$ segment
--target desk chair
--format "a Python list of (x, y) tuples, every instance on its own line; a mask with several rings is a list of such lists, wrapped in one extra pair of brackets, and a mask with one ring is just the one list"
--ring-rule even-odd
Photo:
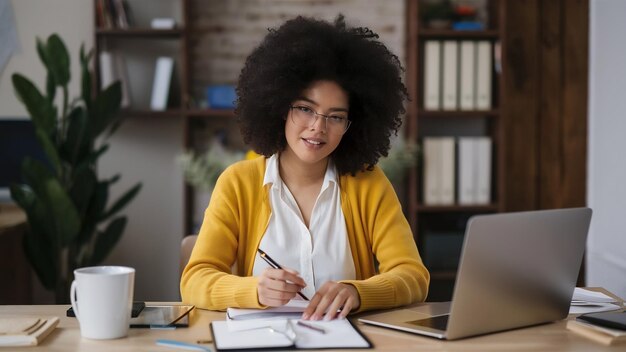
[(191, 253), (196, 242), (198, 235), (189, 235), (185, 237), (181, 240), (180, 260), (179, 273), (183, 274), (182, 273), (190, 258)]

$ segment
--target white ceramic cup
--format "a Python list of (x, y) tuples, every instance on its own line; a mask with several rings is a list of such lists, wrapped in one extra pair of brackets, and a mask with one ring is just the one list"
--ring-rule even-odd
[(75, 315), (79, 322), (81, 334), (84, 338), (95, 339), (113, 339), (127, 336), (129, 328), (133, 301), (135, 269), (121, 266), (97, 266), (75, 269), (74, 274), (75, 279), (72, 283), (70, 298)]

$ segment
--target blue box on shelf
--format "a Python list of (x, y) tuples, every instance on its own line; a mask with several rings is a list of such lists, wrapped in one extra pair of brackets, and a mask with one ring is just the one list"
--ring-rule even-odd
[(235, 106), (235, 102), (237, 98), (234, 85), (212, 85), (207, 87), (206, 91), (206, 95), (207, 101), (209, 108), (218, 109), (233, 109)]
[(453, 30), (464, 31), (481, 31), (485, 29), (485, 27), (483, 23), (475, 21), (461, 21), (457, 22), (454, 22), (452, 26)]

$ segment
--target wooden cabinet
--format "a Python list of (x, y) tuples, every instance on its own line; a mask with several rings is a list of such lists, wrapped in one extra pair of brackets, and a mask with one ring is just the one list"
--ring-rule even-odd
[[(498, 69), (506, 49), (503, 34), (504, 11), (505, 1), (493, 0), (487, 1), (485, 11), (485, 29), (468, 31), (448, 29), (435, 29), (428, 27), (425, 18), (425, 1), (407, 0), (407, 62), (406, 81), (411, 99), (407, 111), (406, 134), (408, 139), (417, 143), (420, 147), (418, 166), (410, 170), (408, 180), (408, 196), (405, 207), (409, 221), (414, 231), (416, 242), (423, 258), (432, 275), (430, 300), (449, 300), (451, 296), (467, 221), (473, 215), (504, 211), (504, 189), (505, 171), (503, 167), (504, 150), (503, 95), (502, 90), (505, 73)], [(489, 141), (491, 152), (487, 151), (490, 165), (487, 169), (489, 179), (487, 201), (462, 200), (460, 187), (462, 159), (460, 141), (466, 137), (476, 137)], [(486, 105), (478, 103), (480, 73), (471, 72), (473, 80), (470, 84), (476, 95), (471, 106), (462, 106), (462, 70), (467, 63), (463, 46), (470, 47), (473, 63), (468, 64), (475, 70), (482, 64), (489, 68), (489, 87), (490, 102)], [(426, 193), (432, 191), (433, 177), (449, 186), (452, 179), (452, 195), (439, 201), (427, 197)], [(434, 137), (445, 137), (452, 145), (443, 157), (435, 151), (433, 146), (423, 142)], [(452, 89), (458, 93), (451, 106), (446, 104), (450, 75), (454, 80)], [(441, 169), (434, 163), (446, 159), (451, 167)], [(438, 91), (434, 106), (429, 91)], [(439, 77), (439, 86), (433, 87), (433, 77)], [(454, 56), (452, 65), (444, 60), (452, 57), (451, 52)], [(451, 67), (455, 67), (456, 71), (449, 73)], [(487, 51), (487, 62), (480, 61), (484, 59)], [(489, 50), (480, 49), (482, 44)]]

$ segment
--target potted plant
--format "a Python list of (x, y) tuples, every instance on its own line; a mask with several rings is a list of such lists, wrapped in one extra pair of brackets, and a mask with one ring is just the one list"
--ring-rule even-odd
[[(103, 261), (120, 239), (128, 219), (117, 214), (140, 192), (141, 184), (135, 185), (114, 202), (109, 202), (109, 189), (120, 178), (119, 174), (109, 179), (97, 179), (97, 161), (108, 149), (107, 138), (114, 132), (121, 122), (118, 115), (121, 99), (121, 86), (118, 81), (102, 90), (92, 91), (92, 76), (88, 67), (93, 52), (86, 53), (82, 45), (80, 51), (81, 76), (81, 92), (79, 97), (69, 100), (68, 89), (70, 78), (70, 59), (66, 46), (58, 35), (53, 34), (44, 42), (37, 38), (37, 52), (47, 71), (46, 89), (44, 94), (26, 77), (18, 73), (12, 74), (12, 82), (17, 96), (25, 106), (33, 123), (37, 139), (46, 155), (48, 163), (29, 158), (24, 159), (20, 168), (24, 183), (11, 185), (11, 197), (27, 214), (28, 230), (24, 237), (24, 249), (27, 257), (44, 287), (55, 292), (56, 303), (67, 303), (69, 299), (69, 285), (73, 279), (73, 270), (79, 267), (95, 265)], [(55, 103), (56, 93), (61, 90), (61, 108)]]

